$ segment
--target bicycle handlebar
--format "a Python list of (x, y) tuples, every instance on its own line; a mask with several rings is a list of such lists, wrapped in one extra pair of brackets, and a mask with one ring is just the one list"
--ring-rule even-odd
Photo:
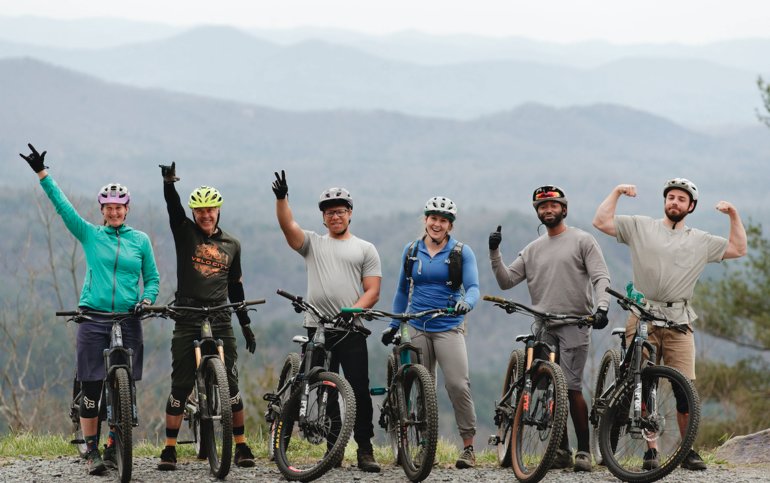
[(347, 313), (358, 314), (363, 318), (367, 320), (386, 318), (407, 321), (421, 318), (431, 314), (431, 319), (443, 315), (447, 315), (455, 312), (453, 307), (430, 309), (414, 313), (393, 313), (382, 310), (350, 307), (341, 308), (341, 313)]
[(646, 307), (632, 299), (620, 293), (609, 287), (606, 287), (605, 291), (616, 298), (619, 305), (625, 310), (630, 311), (634, 310), (638, 311), (640, 320), (651, 321), (657, 321), (664, 322), (666, 327), (686, 333), (687, 329), (671, 321), (665, 317), (654, 314)]
[(344, 314), (350, 314), (354, 312), (343, 309), (339, 313), (331, 319), (323, 315), (318, 308), (303, 299), (303, 297), (291, 294), (279, 288), (276, 293), (290, 300), (297, 313), (304, 311), (309, 312), (316, 316), (324, 325), (329, 325), (335, 328), (349, 331), (360, 332), (366, 336), (371, 335), (371, 331), (367, 328), (363, 326), (357, 326), (344, 320), (341, 316)]
[(533, 316), (542, 319), (560, 322), (548, 324), (549, 327), (556, 327), (568, 325), (586, 325), (591, 326), (594, 321), (594, 315), (582, 316), (559, 314), (554, 314), (546, 312), (541, 312), (523, 304), (496, 296), (484, 295), (483, 300), (492, 302), (510, 314), (523, 312), (527, 315)]

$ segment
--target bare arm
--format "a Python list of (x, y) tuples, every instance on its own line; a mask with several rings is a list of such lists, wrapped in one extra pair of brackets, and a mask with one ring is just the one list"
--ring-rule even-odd
[(747, 251), (747, 236), (743, 225), (737, 210), (732, 204), (726, 201), (720, 201), (716, 206), (717, 210), (728, 215), (730, 220), (730, 230), (728, 242), (728, 246), (723, 256), (723, 260), (738, 258), (746, 255)]
[(362, 284), (364, 292), (358, 300), (352, 307), (371, 308), (378, 302), (381, 283), (381, 277), (377, 276), (369, 276), (367, 277), (363, 277)]
[(618, 200), (622, 194), (631, 197), (636, 197), (636, 185), (622, 184), (615, 187), (612, 191), (598, 207), (593, 220), (593, 226), (604, 233), (613, 237), (617, 235), (614, 219)]
[(288, 199), (285, 198), (276, 200), (276, 213), (279, 224), (290, 247), (295, 250), (298, 250), (303, 244), (305, 235), (303, 230), (294, 219), (292, 212), (289, 206)]

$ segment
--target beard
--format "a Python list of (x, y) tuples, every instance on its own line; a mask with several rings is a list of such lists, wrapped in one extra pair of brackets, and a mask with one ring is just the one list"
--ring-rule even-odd
[(668, 219), (674, 223), (678, 223), (684, 219), (687, 215), (688, 213), (686, 212), (672, 213), (671, 210), (666, 210), (665, 214)]
[(553, 228), (557, 226), (561, 223), (564, 218), (564, 213), (562, 210), (561, 212), (552, 214), (552, 219), (546, 221), (546, 216), (538, 214), (538, 217), (542, 224), (543, 224), (548, 228)]

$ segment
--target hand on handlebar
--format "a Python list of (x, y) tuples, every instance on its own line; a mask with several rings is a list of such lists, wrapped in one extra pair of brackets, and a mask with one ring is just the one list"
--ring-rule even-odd
[(396, 334), (398, 331), (398, 327), (388, 326), (382, 333), (381, 338), (381, 342), (386, 346), (392, 344)]
[(462, 300), (459, 300), (454, 307), (454, 313), (458, 315), (462, 315), (466, 314), (471, 311), (471, 307), (466, 301)]
[(608, 325), (609, 319), (608, 321), (607, 309), (603, 308), (598, 308), (593, 316), (594, 320), (592, 327), (598, 330), (604, 329)]
[(144, 307), (148, 305), (150, 305), (150, 301), (146, 299), (144, 299), (141, 301), (136, 303), (133, 308), (132, 311), (135, 316), (141, 316), (144, 311)]

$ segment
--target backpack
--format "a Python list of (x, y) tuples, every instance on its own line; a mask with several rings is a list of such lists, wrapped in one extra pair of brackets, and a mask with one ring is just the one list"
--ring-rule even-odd
[[(449, 253), (449, 279), (446, 284), (453, 290), (459, 290), (462, 285), (463, 273), (463, 264), (462, 255), (463, 243), (458, 241)], [(414, 263), (417, 259), (418, 245), (420, 238), (411, 243), (407, 251), (407, 255), (404, 261), (404, 272), (411, 285), (412, 279), (412, 270)]]

